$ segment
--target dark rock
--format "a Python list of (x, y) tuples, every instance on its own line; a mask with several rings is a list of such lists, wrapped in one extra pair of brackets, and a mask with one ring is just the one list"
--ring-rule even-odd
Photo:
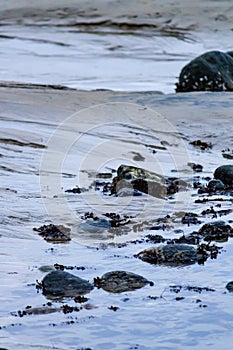
[(182, 244), (168, 244), (163, 246), (153, 247), (144, 250), (136, 255), (135, 256), (146, 262), (153, 264), (159, 264), (173, 266), (185, 265), (189, 265), (195, 263), (198, 259), (197, 252), (195, 248), (188, 245)]
[(185, 214), (182, 218), (181, 222), (183, 223), (181, 224), (187, 224), (189, 226), (191, 224), (195, 224), (193, 225), (201, 223), (200, 219), (199, 221), (198, 219), (198, 215), (195, 213), (191, 213), (191, 212), (189, 213), (185, 213)]
[(172, 194), (178, 191), (178, 187), (176, 184), (172, 184), (171, 181), (167, 180), (162, 176), (147, 170), (139, 168), (133, 166), (121, 165), (117, 171), (117, 176), (113, 179), (112, 188), (112, 194), (116, 194), (124, 188), (131, 188), (132, 190), (136, 190), (150, 195), (159, 198), (165, 198), (166, 194), (172, 193)]
[(229, 225), (227, 224), (223, 221), (215, 221), (217, 222), (208, 223), (202, 226), (198, 232), (198, 234), (202, 236), (202, 238), (203, 236), (205, 241), (216, 241), (220, 242), (227, 241), (228, 237), (233, 235), (233, 228)]
[(202, 150), (209, 149), (213, 147), (211, 143), (204, 142), (200, 140), (195, 140), (189, 143), (191, 144), (195, 147), (197, 147), (201, 149)]
[(46, 275), (42, 281), (42, 288), (43, 294), (49, 298), (70, 297), (75, 297), (79, 295), (87, 294), (93, 289), (93, 285), (86, 280), (78, 277), (67, 272), (61, 270), (57, 270), (51, 272)]
[(233, 292), (233, 281), (232, 281), (228, 283), (227, 282), (226, 288), (229, 292)]
[(187, 164), (187, 165), (191, 167), (193, 171), (198, 172), (202, 172), (203, 168), (203, 166), (199, 164), (197, 164), (191, 162)]
[(207, 187), (210, 189), (212, 189), (216, 191), (221, 190), (223, 190), (225, 188), (224, 183), (220, 180), (213, 179), (215, 180), (211, 180), (208, 184)]
[(70, 229), (61, 225), (55, 226), (57, 225), (50, 224), (48, 225), (44, 225), (38, 228), (33, 228), (33, 230), (38, 232), (40, 236), (42, 236), (47, 242), (58, 243), (63, 243), (67, 242), (71, 240), (70, 235)]
[(222, 181), (223, 183), (223, 184), (231, 186), (232, 184), (233, 186), (233, 165), (222, 165), (215, 170), (214, 175), (215, 179), (218, 179)]
[(164, 238), (160, 235), (157, 235), (149, 234), (147, 236), (146, 234), (147, 241), (149, 241), (155, 243), (163, 243), (167, 240)]
[(179, 81), (176, 85), (176, 92), (201, 91), (212, 91), (233, 90), (233, 57), (229, 53), (225, 53), (218, 51), (211, 51), (203, 54), (194, 59), (183, 68), (181, 72), (179, 77)]
[(81, 189), (77, 186), (77, 187), (72, 188), (74, 189), (68, 189), (64, 192), (68, 193), (72, 193), (79, 194), (81, 193)]
[(143, 287), (147, 284), (153, 285), (153, 282), (148, 281), (148, 280), (141, 276), (130, 272), (124, 271), (113, 271), (105, 274), (100, 278), (98, 277), (94, 279), (94, 283), (96, 287), (104, 289), (106, 291), (113, 293), (120, 293), (128, 291), (132, 291)]

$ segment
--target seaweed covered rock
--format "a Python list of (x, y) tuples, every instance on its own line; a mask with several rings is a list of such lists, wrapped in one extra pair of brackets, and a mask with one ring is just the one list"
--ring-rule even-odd
[(215, 179), (221, 180), (224, 185), (231, 186), (233, 185), (233, 165), (222, 165), (215, 170), (214, 175)]
[(55, 226), (57, 225), (51, 224), (47, 225), (44, 225), (38, 228), (33, 228), (34, 231), (37, 231), (40, 236), (44, 238), (47, 242), (58, 243), (65, 243), (70, 241), (71, 240), (70, 235), (70, 229), (61, 225)]
[(43, 294), (49, 298), (72, 297), (89, 293), (93, 289), (93, 285), (86, 280), (78, 277), (67, 272), (61, 270), (57, 270), (49, 273), (45, 276), (41, 283), (42, 290)]
[(105, 290), (106, 291), (113, 293), (120, 293), (124, 292), (131, 291), (141, 288), (148, 284), (153, 285), (153, 282), (148, 281), (147, 279), (137, 274), (125, 271), (113, 271), (105, 274), (100, 278), (98, 277), (94, 279), (94, 283), (97, 288), (101, 288)]
[(208, 223), (202, 226), (198, 232), (199, 235), (203, 237), (205, 241), (216, 241), (220, 242), (227, 241), (228, 237), (233, 236), (233, 228), (228, 224), (227, 224), (223, 221), (217, 221), (209, 223)]
[(153, 264), (169, 265), (170, 266), (188, 265), (196, 263), (198, 260), (197, 250), (193, 247), (188, 245), (182, 244), (166, 244), (168, 245), (163, 245), (156, 247), (151, 247), (140, 252), (135, 256), (146, 262)]
[(203, 54), (194, 59), (183, 68), (181, 72), (179, 77), (179, 81), (176, 85), (176, 92), (203, 91), (214, 91), (233, 90), (233, 58), (231, 52), (226, 53), (218, 51), (211, 51)]

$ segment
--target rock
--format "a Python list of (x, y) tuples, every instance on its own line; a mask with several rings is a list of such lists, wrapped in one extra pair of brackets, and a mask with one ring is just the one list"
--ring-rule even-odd
[(215, 179), (210, 181), (209, 182), (207, 186), (210, 190), (211, 189), (218, 191), (223, 190), (225, 188), (224, 183), (220, 180)]
[(228, 283), (227, 282), (226, 288), (229, 292), (233, 292), (233, 281), (232, 281)]
[(159, 264), (173, 266), (185, 265), (189, 265), (198, 262), (198, 257), (197, 252), (195, 248), (191, 246), (183, 244), (166, 244), (168, 245), (163, 245), (156, 247), (151, 247), (140, 252), (135, 256), (146, 262), (153, 264)]
[(208, 223), (202, 226), (198, 232), (198, 234), (202, 236), (202, 238), (203, 236), (205, 241), (216, 241), (220, 242), (227, 241), (229, 236), (233, 236), (233, 228), (229, 225), (227, 224), (223, 221), (216, 221), (214, 222)]
[(181, 72), (179, 77), (179, 81), (176, 85), (176, 92), (201, 91), (212, 91), (233, 90), (233, 58), (230, 52), (226, 53), (218, 51), (211, 51), (203, 54), (194, 59), (183, 68)]
[(33, 228), (33, 230), (38, 232), (38, 234), (44, 238), (47, 242), (58, 243), (65, 243), (71, 240), (70, 235), (70, 229), (61, 225), (55, 226), (57, 225), (50, 224), (48, 225), (44, 225), (38, 228)]
[(137, 196), (142, 196), (142, 192), (139, 191), (132, 188), (121, 188), (117, 193), (119, 197)]
[(215, 170), (214, 175), (215, 179), (221, 180), (222, 181), (224, 185), (229, 185), (229, 186), (233, 185), (233, 165), (222, 165)]
[(79, 230), (84, 232), (93, 233), (102, 233), (107, 230), (111, 228), (111, 224), (108, 220), (104, 219), (100, 219), (96, 220), (88, 220), (85, 222), (80, 224), (79, 226)]
[(117, 176), (113, 180), (113, 185), (112, 194), (117, 193), (123, 188), (131, 188), (138, 191), (145, 193), (158, 198), (165, 198), (167, 192), (167, 188), (165, 178), (157, 174), (144, 169), (132, 166), (122, 165), (117, 169)]
[(147, 284), (153, 285), (153, 282), (148, 281), (147, 279), (139, 275), (130, 272), (124, 271), (113, 271), (105, 274), (100, 278), (98, 277), (94, 279), (94, 283), (96, 287), (104, 289), (106, 291), (113, 293), (120, 293), (124, 292), (131, 291), (144, 287)]
[(81, 295), (89, 293), (93, 289), (93, 285), (86, 280), (78, 277), (67, 272), (61, 270), (57, 270), (51, 272), (46, 275), (42, 281), (42, 288), (43, 294), (49, 298), (66, 297), (76, 297), (77, 295)]

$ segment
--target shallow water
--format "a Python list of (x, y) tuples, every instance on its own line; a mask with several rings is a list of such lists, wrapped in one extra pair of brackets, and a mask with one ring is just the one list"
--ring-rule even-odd
[(52, 24), (48, 26), (28, 25), (2, 25), (0, 35), (0, 79), (7, 81), (17, 81), (29, 83), (52, 84), (63, 85), (79, 89), (110, 89), (118, 91), (143, 91), (154, 90), (170, 93), (174, 92), (176, 82), (182, 67), (199, 54), (211, 50), (221, 50), (226, 51), (232, 49), (231, 40), (231, 33), (220, 32), (206, 33), (194, 33), (184, 30), (179, 33), (168, 33), (149, 31), (142, 29), (134, 31), (102, 26), (100, 28), (95, 26), (81, 28), (66, 26), (57, 26)]
[[(208, 259), (204, 266), (198, 264), (177, 268), (150, 265), (135, 258), (134, 254), (154, 244), (148, 243), (130, 243), (130, 241), (143, 237), (148, 233), (157, 233), (167, 237), (176, 237), (175, 229), (182, 229), (186, 234), (198, 229), (203, 224), (214, 220), (211, 215), (202, 216), (202, 224), (188, 226), (180, 224), (183, 211), (193, 211), (199, 213), (213, 205), (217, 211), (218, 200), (199, 205), (193, 201), (201, 196), (192, 187), (193, 176), (212, 177), (215, 167), (232, 161), (223, 158), (221, 150), (232, 146), (232, 118), (231, 95), (222, 93), (207, 93), (163, 96), (153, 93), (87, 93), (83, 92), (1, 88), (1, 180), (0, 201), (2, 212), (0, 265), (1, 283), (0, 344), (10, 349), (33, 348), (75, 349), (79, 348), (106, 349), (175, 349), (197, 349), (201, 347), (214, 349), (222, 348), (228, 350), (232, 337), (233, 316), (231, 311), (232, 295), (226, 292), (225, 286), (232, 278), (232, 241), (219, 244), (225, 248), (216, 260)], [(91, 281), (95, 277), (112, 270), (126, 270), (140, 274), (154, 282), (154, 286), (148, 286), (136, 291), (119, 294), (112, 294), (96, 288), (86, 296), (90, 299), (82, 305), (81, 311), (68, 314), (59, 312), (18, 316), (17, 312), (29, 305), (36, 309), (49, 302), (35, 286), (37, 280), (42, 280), (46, 273), (39, 270), (40, 266), (56, 264), (78, 267), (70, 272)], [(79, 185), (86, 188), (96, 179), (96, 172), (113, 171), (121, 162), (137, 165), (164, 175), (174, 175), (187, 181), (190, 186), (186, 192), (177, 194), (164, 201), (144, 194), (140, 197), (120, 197), (104, 196), (92, 189), (80, 195), (65, 193), (66, 189)], [(98, 216), (110, 211), (133, 215), (136, 223), (147, 221), (152, 224), (156, 218), (171, 214), (170, 230), (150, 231), (145, 227), (142, 231), (135, 232), (129, 224), (130, 231), (114, 237), (110, 234), (94, 235), (80, 233), (79, 223), (84, 221), (80, 217), (87, 211), (94, 211)], [(51, 222), (71, 227), (71, 240), (68, 244), (54, 244), (45, 242), (32, 228)], [(188, 143), (198, 137), (213, 144), (213, 148), (205, 151), (198, 150)], [(203, 173), (193, 174), (187, 165), (188, 160), (204, 165)], [(81, 306), (70, 299), (53, 301), (52, 306), (58, 308), (62, 305)], [(207, 287), (213, 289), (200, 292), (184, 290), (186, 286)], [(81, 100), (84, 105), (101, 104), (85, 110), (72, 102)], [(232, 201), (229, 196), (219, 209), (232, 208)], [(184, 286), (178, 294), (169, 288), (175, 285)], [(144, 161), (135, 161), (133, 152), (143, 155)], [(233, 217), (231, 212), (220, 219), (231, 221)], [(157, 153), (153, 154), (148, 144), (154, 146)], [(117, 246), (116, 242), (129, 242), (124, 246)], [(111, 305), (119, 308), (114, 312)], [(158, 114), (149, 107), (157, 109)], [(179, 196), (185, 195), (186, 201)], [(175, 168), (179, 173), (172, 173)]]
[[(184, 267), (153, 266), (134, 257), (137, 253), (153, 244), (140, 241), (149, 233), (162, 235), (167, 238), (179, 237), (178, 229), (186, 234), (198, 230), (204, 223), (221, 220), (232, 223), (232, 212), (216, 219), (210, 214), (201, 216), (201, 224), (187, 226), (180, 222), (184, 212), (200, 213), (212, 206), (217, 210), (232, 209), (232, 196), (222, 196), (222, 203), (214, 196), (207, 203), (195, 203), (196, 199), (205, 199), (206, 195), (198, 195), (192, 180), (207, 183), (206, 177), (213, 177), (213, 172), (219, 165), (232, 163), (231, 159), (223, 158), (222, 149), (233, 149), (232, 111), (232, 95), (228, 93), (195, 93), (162, 95), (151, 91), (173, 92), (181, 68), (191, 59), (206, 50), (232, 50), (232, 31), (222, 29), (224, 25), (231, 24), (231, 4), (224, 1), (215, 14), (210, 6), (206, 12), (207, 20), (203, 21), (202, 1), (193, 25), (192, 13), (184, 8), (185, 16), (178, 22), (179, 7), (171, 9), (168, 17), (163, 17), (163, 2), (151, 12), (144, 3), (138, 11), (148, 11), (145, 17), (134, 18), (135, 9), (126, 6), (127, 16), (112, 10), (119, 5), (114, 3), (108, 8), (99, 1), (102, 9), (96, 12), (96, 3), (85, 1), (87, 12), (78, 9), (73, 13), (68, 8), (33, 11), (34, 0), (31, 9), (22, 14), (11, 1), (1, 3), (3, 8), (10, 8), (12, 12), (0, 14), (0, 80), (29, 83), (20, 87), (4, 87), (5, 83), (0, 86), (0, 180), (1, 231), (0, 236), (0, 301), (0, 345), (9, 349), (114, 349), (125, 350), (135, 349), (148, 350), (193, 349), (230, 350), (233, 339), (232, 295), (226, 291), (225, 286), (232, 278), (233, 248), (232, 239), (224, 243), (216, 243), (224, 248), (216, 259), (208, 259), (204, 265), (196, 264)], [(88, 301), (81, 304), (67, 298), (61, 301), (49, 301), (36, 288), (37, 281), (41, 281), (46, 273), (40, 270), (41, 266), (52, 266), (57, 263), (75, 268), (68, 271), (92, 282), (93, 278), (113, 270), (126, 270), (142, 275), (155, 284), (132, 292), (112, 294), (96, 288), (87, 295)], [(99, 180), (97, 172), (110, 172), (114, 178), (117, 166), (124, 163), (142, 167), (164, 176), (179, 177), (187, 182), (187, 188), (165, 200), (146, 195), (135, 197), (118, 197), (106, 195), (94, 189), (93, 181)], [(97, 233), (82, 232), (83, 214), (91, 210), (102, 219), (107, 211), (133, 216), (132, 223), (122, 227), (121, 231)], [(63, 245), (45, 242), (32, 228), (51, 223), (62, 224), (71, 229), (71, 241)], [(57, 84), (80, 89), (111, 89), (115, 91), (96, 91), (92, 92), (52, 89), (29, 84)], [(150, 230), (158, 218), (170, 215), (169, 230)], [(204, 152), (188, 143), (198, 139), (212, 143), (213, 148)], [(64, 314), (60, 308), (64, 305), (82, 307), (80, 311)], [(187, 162), (200, 163), (203, 167), (203, 173), (193, 173)], [(89, 190), (79, 195), (65, 192), (77, 185)], [(34, 307), (34, 313), (20, 317), (18, 310), (24, 310), (28, 306)], [(177, 294), (170, 286), (183, 286)], [(206, 290), (186, 289), (190, 287), (206, 287)], [(153, 24), (154, 16), (160, 21), (157, 27)], [(206, 30), (201, 30), (198, 22), (202, 22)], [(25, 6), (24, 1), (19, 1), (16, 6)], [(42, 0), (41, 7), (50, 5)]]

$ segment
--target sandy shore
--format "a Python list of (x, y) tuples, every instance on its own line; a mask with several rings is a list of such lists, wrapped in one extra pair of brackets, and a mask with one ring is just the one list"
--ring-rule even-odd
[(199, 30), (230, 30), (232, 27), (233, 13), (233, 7), (230, 1), (216, 1), (210, 0), (204, 1), (200, 0), (196, 1), (168, 0), (164, 1), (160, 0), (155, 1), (151, 0), (138, 1), (135, 7), (135, 1), (95, 0), (81, 0), (77, 1), (73, 0), (57, 0), (49, 1), (43, 0), (39, 2), (34, 0), (30, 1), (30, 3), (26, 0), (11, 0), (7, 1), (1, 1), (0, 20), (2, 24), (7, 23), (16, 23), (21, 24), (25, 22), (36, 24), (42, 22), (48, 25), (52, 21), (56, 20), (58, 25), (77, 25), (82, 23), (97, 24), (103, 21), (110, 21), (109, 24), (126, 22), (131, 24), (140, 25), (144, 24), (158, 29), (164, 27), (174, 29)]

